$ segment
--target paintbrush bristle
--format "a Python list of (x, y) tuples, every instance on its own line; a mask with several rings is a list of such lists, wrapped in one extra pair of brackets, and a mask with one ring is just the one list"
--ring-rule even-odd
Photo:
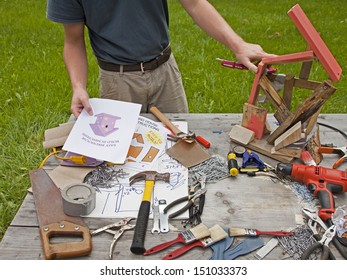
[(247, 233), (245, 229), (243, 228), (229, 228), (229, 235), (232, 236), (245, 236)]
[(190, 232), (194, 235), (196, 240), (206, 237), (210, 235), (210, 231), (207, 226), (202, 223), (200, 223), (200, 224), (190, 229)]
[(190, 243), (196, 240), (206, 237), (210, 235), (210, 232), (208, 228), (203, 224), (201, 223), (195, 227), (185, 231), (181, 232), (181, 234), (185, 241), (185, 243)]
[(225, 239), (228, 235), (222, 227), (217, 224), (215, 225), (209, 229), (210, 233), (210, 236), (202, 239), (201, 240), (205, 247), (209, 246), (221, 240)]

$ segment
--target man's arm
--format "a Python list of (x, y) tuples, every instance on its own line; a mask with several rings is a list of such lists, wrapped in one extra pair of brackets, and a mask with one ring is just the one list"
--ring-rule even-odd
[(89, 96), (87, 92), (88, 66), (85, 43), (84, 38), (84, 22), (74, 24), (64, 24), (65, 37), (64, 38), (64, 60), (70, 79), (72, 88), (72, 92), (71, 111), (75, 117), (79, 116), (83, 108), (85, 108), (89, 115), (93, 115), (92, 109), (89, 102)]
[(206, 0), (179, 0), (184, 8), (196, 23), (199, 27), (212, 37), (229, 48), (235, 55), (239, 62), (243, 64), (248, 68), (255, 73), (257, 72), (257, 67), (251, 61), (261, 60), (264, 57), (273, 56), (272, 54), (268, 54), (258, 45), (245, 42), (230, 26), (211, 4)]

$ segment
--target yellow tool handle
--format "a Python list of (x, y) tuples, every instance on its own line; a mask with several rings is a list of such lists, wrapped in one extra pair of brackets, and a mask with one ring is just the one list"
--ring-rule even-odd
[(145, 187), (143, 195), (142, 201), (147, 201), (151, 202), (152, 192), (153, 192), (154, 184), (155, 182), (151, 180), (146, 180), (145, 185)]
[(146, 180), (145, 187), (137, 218), (136, 223), (135, 229), (133, 237), (133, 241), (130, 249), (132, 253), (142, 255), (144, 254), (146, 250), (144, 244), (146, 233), (149, 216), (150, 210), (152, 191), (153, 191), (155, 180)]

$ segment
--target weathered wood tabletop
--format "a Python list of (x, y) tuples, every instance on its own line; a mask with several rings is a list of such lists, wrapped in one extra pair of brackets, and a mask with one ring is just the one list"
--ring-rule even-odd
[[(201, 221), (209, 227), (218, 224), (224, 227), (253, 228), (261, 230), (283, 230), (292, 229), (297, 226), (298, 218), (302, 213), (303, 201), (289, 186), (265, 176), (251, 177), (241, 174), (234, 178), (227, 178), (214, 183), (207, 184), (206, 201)], [(0, 245), (0, 259), (19, 260), (44, 259), (41, 243), (35, 207), (32, 194), (28, 193), (22, 205), (8, 229)], [(233, 125), (241, 124), (242, 114), (166, 114), (172, 120), (184, 120), (188, 122), (189, 129), (209, 140), (212, 144), (208, 151), (212, 155), (219, 155), (225, 158), (231, 147), (237, 145), (229, 140), (229, 133)], [(175, 245), (164, 251), (148, 256), (136, 255), (131, 253), (129, 249), (132, 241), (133, 231), (127, 231), (116, 244), (113, 259), (131, 260), (160, 259), (171, 250), (175, 249), (182, 245)], [(99, 260), (108, 259), (108, 252), (113, 236), (107, 233), (103, 233), (92, 237), (93, 248), (90, 255), (78, 258), (80, 259)], [(146, 249), (177, 237), (178, 232), (184, 229), (180, 220), (170, 220), (170, 232), (157, 235), (150, 232), (152, 221), (150, 219), (145, 242)], [(327, 127), (320, 126), (320, 137), (322, 145), (332, 143), (337, 146), (346, 146), (346, 140), (341, 134)], [(330, 114), (328, 115), (320, 115), (318, 121), (335, 127), (347, 132), (347, 119), (345, 114)], [(194, 248), (178, 259), (208, 259), (211, 255), (211, 249)], [(115, 221), (107, 219), (86, 218), (85, 221), (91, 231)], [(277, 246), (265, 259), (276, 260), (288, 257), (281, 246)], [(325, 156), (321, 166), (330, 167), (337, 159), (336, 155)], [(347, 201), (347, 194), (343, 193), (336, 196), (336, 206), (345, 205)], [(277, 161), (259, 154), (262, 160), (271, 165), (276, 165)], [(254, 252), (241, 257), (241, 259), (255, 259)], [(337, 259), (343, 259), (331, 243), (331, 246)], [(244, 239), (242, 238), (235, 238), (233, 246)], [(264, 244), (271, 238), (263, 236)], [(339, 169), (346, 170), (346, 162)], [(270, 122), (275, 120), (269, 115)], [(213, 133), (219, 129), (221, 133)]]

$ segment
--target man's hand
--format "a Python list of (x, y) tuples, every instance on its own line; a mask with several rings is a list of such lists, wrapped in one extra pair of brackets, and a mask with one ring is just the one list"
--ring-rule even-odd
[(256, 65), (255, 66), (252, 62), (256, 61), (260, 61), (262, 58), (267, 57), (272, 57), (277, 56), (273, 54), (269, 54), (264, 51), (260, 45), (244, 42), (244, 43), (236, 49), (238, 50), (234, 52), (237, 59), (239, 63), (243, 64), (245, 66), (250, 70), (255, 73), (257, 73), (258, 69)]
[(70, 109), (73, 115), (77, 118), (79, 116), (83, 109), (84, 108), (91, 117), (93, 115), (93, 111), (91, 106), (89, 102), (89, 96), (85, 89), (81, 89), (76, 91), (75, 91), (72, 96), (71, 107)]

